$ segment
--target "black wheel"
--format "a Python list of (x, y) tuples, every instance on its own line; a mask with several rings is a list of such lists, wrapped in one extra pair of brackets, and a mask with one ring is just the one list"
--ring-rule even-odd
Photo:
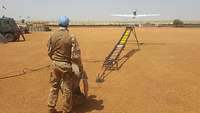
[(21, 33), (25, 34), (25, 29), (21, 26), (19, 26), (19, 29)]
[(6, 35), (5, 33), (5, 37), (9, 43), (10, 42), (16, 41), (16, 37), (11, 33), (7, 33)]
[(0, 35), (0, 43), (7, 43), (8, 42), (6, 38), (1, 34)]

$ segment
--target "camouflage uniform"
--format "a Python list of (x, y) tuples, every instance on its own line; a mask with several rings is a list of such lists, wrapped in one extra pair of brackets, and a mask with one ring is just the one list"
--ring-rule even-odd
[[(57, 31), (51, 35), (49, 40), (48, 43), (48, 54), (52, 61), (52, 70), (50, 80), (51, 87), (49, 96), (48, 105), (51, 108), (55, 108), (58, 97), (59, 90), (61, 89), (62, 93), (63, 107), (63, 111), (66, 112), (70, 112), (72, 108), (72, 96), (73, 80), (72, 65), (72, 60), (73, 60), (78, 63), (79, 62), (81, 61), (75, 60), (78, 58), (80, 58), (80, 50), (78, 46), (78, 42), (76, 40), (75, 36), (71, 35), (70, 34), (68, 30), (60, 29), (61, 30)], [(82, 67), (82, 63), (78, 65)]]
[(72, 69), (74, 74), (73, 79), (73, 92), (72, 90), (73, 97), (72, 95), (73, 101), (73, 106), (77, 106), (82, 104), (86, 102), (86, 98), (84, 94), (81, 92), (80, 88), (79, 84), (80, 86), (80, 80), (87, 80), (88, 78), (86, 72), (83, 70), (81, 73), (80, 70), (78, 67), (79, 66), (73, 63), (72, 65)]
[(83, 66), (81, 58), (81, 53), (78, 42), (77, 43), (76, 38), (72, 38), (72, 54), (71, 52), (72, 56), (72, 69), (74, 76), (72, 77), (73, 79), (73, 92), (72, 90), (73, 97), (72, 95), (73, 101), (73, 106), (76, 106), (81, 104), (84, 103), (86, 98), (85, 97), (83, 93), (81, 92), (79, 84), (80, 84), (80, 80), (82, 79), (83, 80), (88, 79), (86, 72), (83, 70)]

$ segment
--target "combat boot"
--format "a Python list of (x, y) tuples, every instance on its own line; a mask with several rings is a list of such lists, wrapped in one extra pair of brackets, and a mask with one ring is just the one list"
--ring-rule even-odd
[(58, 113), (56, 109), (53, 107), (49, 107), (48, 112), (49, 113)]
[(58, 113), (56, 109), (49, 109), (48, 113)]
[(69, 112), (63, 111), (62, 113), (75, 113), (71, 111)]

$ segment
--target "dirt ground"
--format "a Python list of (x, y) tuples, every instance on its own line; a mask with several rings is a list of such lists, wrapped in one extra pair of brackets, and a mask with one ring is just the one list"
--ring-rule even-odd
[[(134, 44), (133, 37), (130, 37), (130, 41), (124, 51), (122, 56), (128, 53), (128, 57), (118, 71), (111, 72), (105, 79), (104, 83), (98, 84), (95, 82), (96, 76), (100, 70), (104, 59), (113, 48), (115, 44), (119, 39), (124, 29), (123, 27), (75, 27), (70, 29), (76, 35), (81, 47), (83, 63), (89, 77), (89, 95), (88, 102), (84, 105), (74, 109), (78, 113), (200, 113), (200, 73), (199, 69), (200, 65), (200, 29), (184, 28), (137, 28), (138, 37), (141, 43), (144, 43), (139, 51), (133, 52), (136, 48), (136, 44)], [(34, 33), (26, 35), (27, 42), (16, 42), (0, 45), (0, 113), (46, 113), (47, 107), (47, 98), (49, 91), (49, 76), (50, 70), (47, 66), (51, 63), (47, 55), (47, 49), (46, 45), (50, 32), (44, 33)], [(29, 73), (31, 68), (33, 72), (18, 76), (7, 78), (6, 77), (22, 73), (23, 70)], [(59, 99), (59, 101), (57, 107), (60, 111), (63, 105)], [(41, 70), (36, 70), (41, 67)]]

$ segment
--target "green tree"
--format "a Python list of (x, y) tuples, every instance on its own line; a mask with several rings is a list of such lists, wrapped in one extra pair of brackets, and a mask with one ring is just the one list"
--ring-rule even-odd
[(173, 25), (176, 27), (183, 27), (184, 26), (184, 22), (178, 19), (176, 19), (173, 21)]

